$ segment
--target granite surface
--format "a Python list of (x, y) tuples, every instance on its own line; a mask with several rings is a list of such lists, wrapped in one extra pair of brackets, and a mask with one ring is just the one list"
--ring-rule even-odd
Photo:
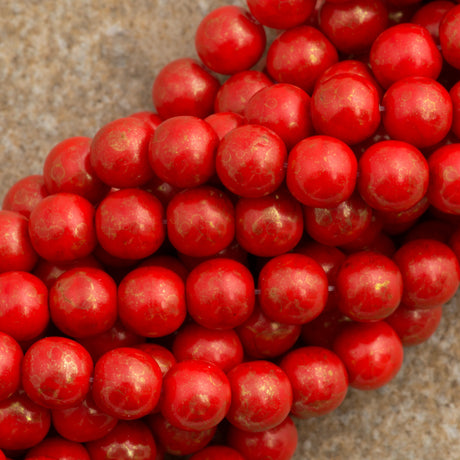
[[(193, 44), (194, 31), (203, 15), (215, 7), (230, 3), (243, 4), (243, 0), (234, 2), (219, 0), (141, 0), (122, 2), (115, 0), (1, 0), (0, 8), (0, 197), (17, 180), (29, 174), (41, 173), (44, 159), (50, 149), (61, 140), (75, 135), (92, 136), (105, 122), (142, 110), (153, 110), (151, 99), (152, 82), (161, 67), (172, 59), (195, 55)], [(427, 343), (406, 350), (403, 368), (394, 381), (380, 390), (367, 392), (351, 390), (342, 406), (329, 416), (297, 423), (300, 437), (295, 460), (365, 460), (369, 459), (406, 460), (460, 459), (460, 321), (458, 317), (458, 298), (444, 307), (444, 315), (438, 331)]]

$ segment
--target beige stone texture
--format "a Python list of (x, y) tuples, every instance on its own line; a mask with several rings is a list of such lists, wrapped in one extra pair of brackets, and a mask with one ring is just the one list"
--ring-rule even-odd
[[(152, 82), (163, 65), (178, 57), (194, 57), (194, 32), (204, 14), (216, 7), (231, 3), (243, 5), (245, 0), (127, 0), (0, 0), (0, 197), (15, 182), (26, 175), (41, 173), (44, 160), (51, 147), (70, 136), (92, 136), (104, 123), (137, 111), (154, 109), (151, 98)], [(294, 460), (460, 460), (460, 324), (457, 298), (444, 307), (444, 315), (438, 331), (427, 343), (406, 350), (403, 368), (393, 382), (379, 390), (367, 392), (351, 390), (342, 406), (333, 413), (322, 418), (298, 422), (299, 441)]]

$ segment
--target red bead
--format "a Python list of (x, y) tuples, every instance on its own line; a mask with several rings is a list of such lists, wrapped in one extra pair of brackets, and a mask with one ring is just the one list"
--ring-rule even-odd
[(118, 320), (117, 320), (114, 326), (106, 332), (93, 336), (77, 340), (81, 343), (90, 354), (94, 362), (95, 362), (105, 353), (113, 349), (121, 347), (130, 347), (145, 342), (145, 337), (140, 336), (129, 330)]
[(266, 38), (263, 26), (257, 22), (247, 10), (233, 5), (227, 5), (215, 9), (206, 15), (198, 26), (195, 36), (195, 45), (198, 55), (206, 67), (218, 73), (229, 75), (245, 70), (249, 70), (261, 57), (265, 48)]
[(212, 128), (215, 131), (221, 141), (225, 135), (234, 129), (238, 127), (243, 125), (245, 121), (242, 115), (236, 113), (230, 112), (219, 112), (210, 115), (204, 119)]
[(124, 189), (112, 192), (104, 198), (97, 208), (95, 218), (95, 223), (98, 242), (110, 255), (125, 259), (140, 259), (152, 255), (163, 243), (165, 236), (165, 230), (163, 221), (164, 215), (163, 207), (156, 197), (144, 191), (137, 189)]
[(38, 260), (38, 256), (32, 244), (29, 234), (28, 226), (29, 224), (28, 218), (18, 212), (5, 210), (0, 210), (0, 273), (17, 270), (20, 271), (31, 271)]
[(147, 111), (140, 111), (142, 112), (137, 112), (130, 115), (130, 117), (138, 118), (139, 119), (145, 122), (150, 125), (153, 130), (155, 130), (163, 120), (160, 116), (153, 112)]
[(334, 341), (333, 350), (344, 363), (348, 373), (350, 387), (362, 390), (372, 390), (382, 387), (393, 379), (401, 368), (403, 360), (403, 349), (401, 341), (395, 331), (384, 320), (371, 323), (349, 323), (343, 327)]
[(296, 450), (298, 439), (298, 431), (292, 419), (288, 416), (284, 421), (274, 428), (260, 432), (249, 432), (230, 425), (227, 435), (227, 441), (229, 445), (239, 451), (246, 459), (257, 460), (264, 460), (271, 457), (278, 460), (291, 460)]
[(296, 349), (287, 353), (280, 362), (280, 366), (287, 375), (291, 383), (293, 391), (293, 402), (290, 414), (302, 419), (324, 415), (331, 412), (341, 405), (347, 393), (348, 387), (348, 375), (345, 366), (336, 354), (326, 348), (311, 346)]
[(440, 43), (439, 36), (439, 32), (440, 24), (446, 13), (455, 6), (454, 2), (442, 0), (438, 0), (436, 1), (432, 1), (421, 6), (416, 12), (411, 19), (412, 23), (420, 25), (426, 28), (437, 45)]
[(190, 272), (186, 282), (186, 293), (188, 314), (199, 324), (210, 329), (231, 329), (243, 323), (252, 313), (255, 301), (254, 286), (254, 281), (250, 271), (242, 264), (231, 259), (223, 258), (215, 258), (201, 263)]
[(233, 112), (237, 114), (243, 115), (246, 106), (251, 97), (259, 91), (272, 85), (272, 81), (265, 73), (254, 70), (245, 70), (237, 73), (229, 77), (222, 85), (217, 93), (214, 103), (214, 108), (215, 112)]
[(118, 422), (118, 419), (107, 414), (100, 409), (95, 403), (90, 391), (83, 402), (77, 406), (65, 409), (56, 409), (52, 411), (52, 418), (53, 426), (61, 436), (71, 441), (83, 443), (93, 441), (101, 438), (108, 434), (115, 426)]
[(356, 321), (366, 322), (380, 320), (392, 314), (400, 304), (403, 292), (403, 284), (401, 272), (396, 264), (389, 257), (370, 251), (360, 251), (349, 256), (342, 264), (338, 272), (336, 288), (337, 292), (339, 309), (346, 315)]
[(160, 345), (148, 342), (150, 343), (144, 343), (135, 345), (132, 347), (143, 351), (152, 357), (157, 363), (159, 367), (163, 377), (164, 377), (171, 367), (176, 363), (176, 359), (173, 354), (170, 350)]
[(435, 80), (440, 75), (442, 64), (442, 57), (427, 29), (416, 24), (403, 23), (388, 28), (379, 35), (372, 45), (369, 58), (373, 73), (378, 81), (384, 88), (388, 88), (395, 82), (407, 77), (416, 76), (427, 77)]
[(389, 316), (385, 320), (395, 331), (401, 340), (404, 346), (412, 346), (417, 345), (426, 341), (434, 334), (441, 320), (443, 307), (441, 305), (432, 309), (416, 310), (408, 309), (403, 306), (399, 307)]
[(42, 441), (48, 433), (51, 423), (50, 411), (44, 407), (33, 402), (24, 392), (20, 391), (9, 398), (0, 402), (0, 412), (2, 415), (0, 419), (0, 448), (7, 450), (17, 450), (30, 448)]
[(251, 254), (264, 257), (273, 257), (292, 250), (299, 242), (303, 233), (303, 218), (301, 205), (283, 187), (272, 194), (263, 197), (253, 198), (240, 198), (235, 207), (236, 221), (236, 239), (243, 248)]
[(291, 325), (272, 320), (266, 316), (260, 307), (256, 306), (251, 316), (242, 324), (235, 329), (240, 338), (244, 348), (244, 352), (250, 357), (256, 359), (271, 359), (282, 355), (294, 346), (301, 333), (301, 329), (300, 325)]
[(169, 334), (177, 330), (185, 319), (186, 313), (184, 282), (177, 274), (167, 268), (151, 266), (153, 267), (140, 267), (129, 272), (121, 281), (118, 288), (118, 308), (119, 318), (126, 327), (138, 335), (146, 337), (161, 337)]
[(48, 195), (48, 192), (44, 183), (44, 179), (42, 175), (31, 175), (23, 178), (14, 183), (9, 189), (4, 196), (2, 204), (2, 209), (17, 212), (29, 218), (31, 212), (40, 201)]
[(152, 89), (152, 95), (153, 103), (160, 117), (164, 120), (176, 116), (192, 116), (203, 118), (212, 113), (215, 98), (220, 86), (219, 81), (206, 70), (203, 67), (199, 62), (194, 59), (188, 58), (181, 58), (172, 61), (162, 68), (154, 81)]
[(460, 143), (447, 145), (436, 150), (428, 159), (429, 173), (430, 182), (428, 189), (428, 198), (431, 204), (441, 211), (450, 214), (460, 214)]
[(153, 436), (146, 423), (138, 420), (128, 422), (124, 421), (120, 421), (112, 431), (102, 438), (86, 444), (91, 460), (105, 460), (111, 457), (118, 459), (131, 460), (155, 460), (157, 452), (156, 443)]
[(453, 106), (453, 116), (452, 125), (451, 129), (456, 138), (460, 139), (460, 81), (454, 85), (451, 89), (449, 94), (450, 94), (451, 99)]
[(90, 388), (90, 379), (93, 369), (93, 362), (89, 354), (83, 346), (73, 340), (63, 337), (46, 337), (34, 343), (25, 354), (22, 366), (22, 385), (28, 396), (35, 402), (51, 409), (58, 409), (67, 408), (81, 404), (85, 398)]
[(95, 135), (90, 146), (90, 163), (99, 178), (106, 184), (112, 187), (123, 188), (140, 186), (147, 182), (153, 174), (148, 161), (148, 147), (150, 139), (154, 131), (151, 125), (135, 117), (124, 117), (105, 124)]
[(33, 275), (26, 272), (16, 271), (11, 271), (0, 274), (0, 331), (9, 335), (19, 342), (32, 340), (37, 338), (40, 334), (44, 332), (49, 322), (50, 317), (48, 307), (48, 292), (46, 287), (40, 279)]
[(29, 450), (24, 460), (34, 459), (41, 456), (52, 458), (58, 458), (62, 460), (91, 460), (88, 452), (82, 444), (70, 441), (57, 436), (54, 436), (46, 438), (37, 445)]
[(278, 29), (289, 29), (293, 27), (298, 26), (306, 22), (313, 12), (315, 7), (315, 0), (291, 0), (287, 2), (276, 0), (247, 0), (248, 7), (256, 19), (262, 24), (268, 27)]
[(452, 103), (448, 91), (439, 83), (432, 79), (424, 77), (408, 77), (393, 84), (386, 92), (382, 101), (384, 109), (382, 118), (384, 126), (391, 138), (407, 142), (418, 148), (429, 147), (441, 141), (449, 132), (452, 122)]
[(299, 87), (311, 95), (317, 78), (330, 66), (338, 61), (338, 55), (335, 48), (322, 32), (310, 26), (299, 26), (284, 32), (273, 41), (268, 50), (267, 59), (267, 69), (270, 76), (279, 83), (289, 83)]
[(374, 85), (367, 79), (356, 74), (339, 74), (331, 77), (315, 87), (312, 97), (311, 106), (311, 113), (313, 125), (317, 133), (335, 137), (350, 145), (358, 143), (373, 135), (380, 123), (379, 100), (379, 93)]
[(117, 288), (114, 280), (101, 269), (93, 268), (80, 269), (74, 268), (61, 275), (53, 285), (49, 293), (49, 303), (51, 318), (56, 326), (68, 336), (82, 338), (105, 332), (113, 326), (117, 318)]
[(305, 227), (306, 231), (313, 239), (322, 244), (338, 246), (346, 244), (351, 242), (363, 234), (370, 225), (372, 217), (372, 208), (367, 205), (358, 194), (354, 193), (349, 199), (342, 202), (337, 206), (332, 208), (304, 207)]
[(233, 241), (235, 233), (235, 224), (234, 209), (232, 203), (225, 193), (211, 186), (202, 186), (182, 191), (174, 196), (167, 207), (167, 231), (170, 242), (177, 250), (187, 255), (198, 257), (214, 255), (226, 247)]
[(259, 197), (267, 195), (273, 192), (281, 185), (285, 175), (284, 164), (287, 160), (287, 154), (286, 147), (281, 138), (273, 131), (267, 127), (256, 124), (249, 124), (234, 129), (221, 140), (216, 154), (216, 168), (219, 178), (227, 189), (240, 196), (249, 197)]
[(148, 354), (138, 349), (123, 347), (109, 351), (96, 362), (94, 370), (94, 380), (92, 388), (92, 395), (97, 406), (104, 412), (119, 419), (127, 420), (139, 419), (152, 411), (158, 402), (162, 385), (162, 373), (156, 361)]
[(215, 172), (215, 153), (218, 143), (218, 136), (209, 124), (197, 117), (185, 116), (171, 117), (159, 125), (149, 143), (148, 159), (154, 172), (159, 178), (175, 187), (185, 188), (200, 185), (208, 181)]
[(193, 359), (180, 362), (174, 365), (165, 376), (161, 402), (161, 412), (167, 421), (176, 427), (184, 430), (201, 431), (215, 427), (223, 420), (230, 406), (231, 393), (230, 384), (224, 372), (217, 366), (207, 361)]
[(245, 431), (254, 432), (261, 432), (272, 429), (284, 421), (289, 414), (292, 402), (292, 389), (288, 377), (280, 367), (268, 361), (259, 360), (244, 362), (234, 367), (227, 375), (230, 382), (232, 398), (231, 405), (226, 418), (235, 427)]
[(328, 290), (328, 282), (326, 274), (320, 265), (310, 257), (300, 254), (291, 253), (275, 257), (266, 263), (260, 272), (258, 280), (258, 287), (260, 291), (260, 305), (263, 312), (270, 318), (281, 323), (300, 325), (312, 320), (320, 314), (326, 305)]
[(320, 28), (336, 47), (338, 51), (347, 54), (358, 54), (367, 52), (378, 35), (386, 29), (388, 24), (388, 12), (384, 0), (351, 0), (341, 3), (336, 3), (326, 2), (322, 7), (320, 11), (319, 20)]
[(94, 225), (94, 209), (90, 202), (81, 196), (69, 193), (58, 193), (48, 196), (39, 202), (30, 215), (29, 224), (29, 233), (32, 244), (38, 254), (46, 260), (54, 262), (69, 262), (89, 255), (94, 249), (96, 245), (96, 233)]
[(46, 157), (43, 169), (43, 176), (46, 187), (49, 194), (61, 192), (73, 193), (82, 196), (92, 203), (96, 203), (102, 199), (109, 190), (109, 186), (103, 182), (97, 175), (90, 162), (90, 146), (93, 139), (86, 137), (72, 137), (59, 143), (50, 151)]
[(366, 150), (359, 160), (359, 177), (357, 183), (358, 190), (363, 199), (376, 210), (397, 212), (409, 209), (421, 200), (425, 195), (428, 189), (429, 173), (427, 161), (420, 151), (412, 145), (405, 142), (388, 140), (375, 143)]
[(350, 197), (354, 190), (357, 176), (357, 160), (352, 150), (343, 142), (330, 136), (316, 135), (300, 141), (289, 153), (286, 180), (288, 189), (296, 199), (305, 205), (315, 207), (334, 207)]
[(189, 270), (184, 263), (179, 260), (176, 256), (172, 255), (164, 254), (156, 254), (142, 261), (138, 268), (143, 267), (161, 267), (169, 269), (176, 273), (185, 283)]
[(172, 350), (178, 362), (193, 359), (208, 361), (217, 366), (225, 373), (229, 371), (236, 365), (243, 361), (243, 346), (237, 334), (233, 329), (225, 330), (215, 330), (209, 329), (194, 323), (189, 323), (179, 330), (173, 341)]
[(417, 309), (429, 309), (445, 303), (452, 298), (459, 286), (460, 270), (457, 258), (452, 250), (446, 245), (438, 241), (430, 239), (417, 239), (402, 245), (395, 254), (393, 258), (401, 271), (404, 285), (402, 303), (407, 307)]
[(19, 389), (21, 378), (21, 367), (23, 356), (22, 350), (18, 342), (12, 337), (0, 331), (0, 401), (3, 401), (13, 395)]
[(154, 414), (148, 416), (146, 420), (159, 444), (167, 454), (182, 456), (196, 453), (210, 443), (216, 431), (217, 427), (213, 427), (202, 431), (195, 431), (185, 430), (175, 427), (170, 423), (160, 414)]
[(249, 100), (244, 111), (244, 115), (248, 123), (259, 124), (264, 126), (272, 130), (279, 135), (286, 145), (287, 149), (291, 150), (298, 142), (312, 134), (313, 130), (310, 113), (310, 96), (304, 91), (298, 87), (287, 83), (278, 83), (262, 89), (252, 96)]
[(460, 69), (460, 46), (458, 38), (458, 32), (460, 25), (460, 5), (456, 5), (447, 12), (440, 23), (439, 35), (443, 59), (456, 69)]
[(213, 460), (217, 459), (224, 460), (245, 460), (240, 453), (236, 450), (226, 446), (215, 445), (206, 447), (190, 457), (190, 460)]

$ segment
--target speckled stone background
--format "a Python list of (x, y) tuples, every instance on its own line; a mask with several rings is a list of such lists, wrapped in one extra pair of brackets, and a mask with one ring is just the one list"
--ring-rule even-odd
[[(139, 0), (122, 2), (115, 0), (0, 0), (0, 194), (2, 198), (7, 188), (26, 174), (41, 173), (44, 159), (50, 149), (61, 140), (75, 135), (92, 136), (105, 122), (142, 110), (153, 110), (151, 99), (151, 85), (160, 68), (172, 59), (195, 55), (193, 44), (194, 32), (201, 18), (213, 8), (230, 3), (243, 5), (245, 0)], [(439, 460), (460, 459), (460, 324), (458, 299), (454, 299), (445, 309), (439, 330), (426, 344), (406, 350), (403, 370), (392, 383), (382, 389), (370, 392), (350, 391), (343, 405), (334, 413), (323, 418), (298, 423), (300, 438), (295, 460), (359, 460), (390, 459)]]

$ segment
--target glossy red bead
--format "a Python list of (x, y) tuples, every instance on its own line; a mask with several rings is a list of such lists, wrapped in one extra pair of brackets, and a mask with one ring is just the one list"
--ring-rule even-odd
[(357, 187), (361, 196), (372, 208), (383, 211), (399, 212), (409, 209), (421, 200), (425, 195), (428, 189), (429, 173), (428, 164), (425, 158), (419, 150), (406, 142), (390, 140), (375, 143), (366, 150), (361, 157), (358, 164), (359, 172), (359, 177), (357, 181)]
[(156, 460), (157, 449), (155, 440), (147, 424), (139, 420), (134, 420), (129, 422), (124, 421), (120, 421), (114, 429), (103, 438), (87, 443), (86, 447), (90, 455), (91, 460), (105, 460), (111, 457), (128, 460)]
[(348, 391), (348, 375), (344, 364), (336, 354), (326, 348), (310, 346), (289, 351), (281, 360), (280, 366), (287, 375), (291, 383), (293, 391), (293, 402), (291, 410), (291, 414), (298, 418), (304, 419), (324, 415), (331, 412), (341, 405)]
[(226, 418), (232, 425), (244, 431), (255, 432), (261, 432), (272, 429), (284, 421), (289, 414), (292, 402), (292, 387), (286, 374), (280, 367), (268, 361), (259, 360), (257, 361), (248, 361), (235, 366), (227, 375), (230, 383), (232, 399)]
[(315, 207), (334, 207), (350, 197), (354, 190), (356, 182), (358, 164), (355, 155), (348, 145), (336, 138), (323, 135), (315, 135), (302, 140), (293, 148), (289, 154), (286, 178), (287, 187), (293, 196), (304, 205)]
[(180, 456), (192, 454), (198, 452), (209, 444), (216, 433), (217, 427), (213, 427), (202, 431), (195, 431), (185, 430), (175, 427), (170, 423), (160, 414), (152, 414), (147, 417), (146, 420), (157, 441), (159, 446), (168, 454)]
[(65, 140), (53, 147), (46, 157), (43, 168), (43, 176), (45, 185), (49, 194), (61, 192), (75, 193), (82, 196), (92, 203), (96, 203), (102, 199), (109, 190), (109, 186), (103, 182), (97, 175), (90, 161), (90, 148), (92, 139), (87, 137), (73, 137)]
[(252, 96), (249, 100), (244, 111), (245, 120), (249, 123), (262, 125), (272, 130), (279, 135), (286, 145), (289, 152), (296, 144), (313, 133), (313, 130), (310, 113), (310, 105), (311, 99), (309, 95), (297, 86), (285, 83), (277, 83), (262, 89)]
[(7, 399), (0, 402), (0, 412), (2, 415), (0, 419), (0, 448), (6, 450), (17, 451), (30, 448), (42, 441), (49, 431), (51, 424), (50, 410), (32, 401), (23, 391), (19, 391)]
[(266, 39), (264, 28), (253, 17), (246, 9), (231, 4), (214, 9), (204, 17), (197, 28), (195, 36), (195, 47), (198, 55), (206, 67), (217, 73), (229, 75), (245, 70), (249, 70), (261, 57), (265, 49)]
[(404, 244), (397, 250), (393, 257), (402, 274), (404, 287), (402, 301), (406, 307), (417, 309), (433, 308), (445, 303), (452, 298), (459, 286), (460, 272), (458, 260), (454, 253), (446, 244), (430, 239), (417, 239)]
[(105, 354), (96, 362), (94, 370), (94, 380), (92, 388), (92, 395), (97, 406), (104, 412), (118, 419), (127, 420), (139, 419), (152, 411), (158, 402), (163, 380), (161, 371), (155, 360), (149, 355), (141, 350), (128, 347), (122, 347), (110, 351)]
[(317, 78), (330, 66), (338, 61), (338, 55), (335, 48), (322, 32), (311, 26), (302, 25), (283, 32), (273, 41), (268, 50), (267, 59), (267, 70), (270, 76), (276, 81), (282, 83), (289, 83), (298, 86), (309, 94), (312, 93)]
[(111, 255), (124, 259), (140, 259), (152, 255), (161, 245), (165, 238), (165, 230), (163, 221), (164, 211), (161, 202), (153, 195), (139, 189), (128, 188), (112, 192), (104, 198), (97, 208), (95, 218), (95, 224), (98, 243)]
[(273, 258), (267, 262), (259, 273), (258, 284), (260, 291), (260, 296), (259, 300), (262, 311), (270, 318), (281, 323), (301, 325), (317, 317), (323, 310), (326, 304), (328, 293), (328, 282), (326, 274), (320, 265), (310, 257), (300, 254), (291, 253), (281, 255)]
[(325, 245), (338, 246), (349, 243), (356, 239), (364, 233), (370, 225), (372, 217), (372, 208), (366, 204), (358, 194), (354, 193), (349, 199), (342, 202), (334, 208), (304, 207), (305, 230), (316, 241)]
[(3, 401), (13, 395), (19, 388), (21, 380), (21, 367), (23, 356), (23, 352), (18, 342), (14, 338), (7, 334), (0, 332), (0, 401)]
[(88, 452), (82, 444), (64, 439), (58, 436), (51, 436), (46, 438), (37, 445), (30, 449), (25, 457), (25, 460), (33, 459), (40, 456), (52, 458), (59, 458), (63, 460), (91, 460)]
[(211, 329), (231, 329), (243, 323), (252, 313), (255, 301), (254, 280), (249, 269), (239, 262), (225, 258), (216, 258), (202, 262), (190, 272), (186, 282), (186, 289), (187, 309), (189, 314), (198, 324)]
[(75, 194), (62, 192), (48, 196), (39, 202), (31, 213), (29, 221), (29, 233), (32, 244), (37, 253), (46, 260), (54, 262), (69, 262), (89, 255), (94, 249), (97, 243), (94, 221), (94, 209), (91, 203), (84, 198)]
[(291, 196), (287, 190), (281, 188), (267, 196), (255, 198), (240, 198), (235, 206), (236, 238), (241, 247), (251, 254), (264, 257), (273, 257), (292, 250), (299, 242), (303, 234), (303, 219), (302, 208), (299, 202)]
[(215, 172), (215, 153), (218, 143), (218, 136), (209, 124), (197, 117), (187, 116), (178, 116), (167, 119), (158, 126), (150, 140), (148, 150), (148, 160), (154, 172), (159, 178), (175, 187), (184, 188), (197, 186), (203, 184), (209, 180)]
[(26, 272), (18, 271), (12, 271), (0, 274), (0, 331), (9, 335), (18, 342), (31, 340), (35, 339), (43, 333), (48, 325), (50, 316), (48, 306), (48, 290), (42, 281), (35, 276)]
[(31, 212), (39, 202), (49, 194), (44, 183), (43, 175), (35, 174), (24, 177), (12, 185), (5, 194), (2, 203), (2, 209), (17, 212), (29, 218)]
[(282, 355), (294, 346), (300, 336), (301, 330), (301, 325), (280, 323), (269, 318), (257, 304), (252, 314), (243, 324), (235, 328), (244, 348), (245, 355), (255, 359), (271, 359)]
[(439, 148), (428, 158), (429, 176), (428, 198), (431, 204), (441, 211), (450, 214), (460, 215), (460, 143), (455, 143)]
[(370, 48), (375, 39), (388, 27), (388, 12), (384, 0), (351, 0), (341, 3), (325, 2), (320, 10), (319, 19), (320, 28), (340, 52), (347, 54), (357, 54), (366, 53)]
[(60, 409), (67, 408), (81, 404), (85, 398), (90, 388), (90, 380), (93, 370), (93, 362), (89, 354), (84, 347), (75, 341), (64, 337), (45, 337), (32, 345), (25, 354), (22, 365), (22, 386), (30, 398), (38, 404), (51, 409)]
[(371, 390), (379, 388), (390, 382), (400, 370), (403, 360), (403, 347), (401, 341), (395, 331), (384, 320), (371, 323), (349, 323), (340, 331), (333, 344), (333, 350), (343, 362), (347, 370), (349, 378), (349, 385), (354, 388), (362, 390)]
[(399, 80), (386, 91), (382, 101), (384, 109), (382, 117), (384, 127), (392, 139), (404, 141), (409, 143), (418, 148), (433, 146), (444, 138), (451, 128), (453, 107), (448, 91), (438, 82), (430, 78), (415, 76)]
[(53, 285), (49, 293), (49, 307), (53, 323), (63, 332), (67, 335), (78, 338), (87, 337), (108, 331), (114, 324), (117, 318), (117, 288), (114, 280), (100, 268), (74, 268), (62, 274)]
[(245, 458), (253, 460), (263, 460), (271, 457), (280, 460), (291, 460), (296, 450), (298, 439), (298, 431), (292, 419), (288, 416), (285, 420), (275, 427), (261, 432), (249, 432), (230, 425), (227, 434), (227, 441), (229, 445), (239, 451)]
[(169, 241), (179, 251), (187, 255), (198, 257), (214, 255), (226, 247), (233, 241), (235, 233), (235, 211), (232, 203), (225, 193), (211, 186), (203, 186), (184, 190), (173, 197), (166, 210), (167, 220), (167, 230)]
[(273, 130), (258, 124), (248, 124), (236, 128), (227, 134), (221, 141), (218, 148), (215, 160), (217, 175), (226, 188), (237, 195), (245, 197), (261, 197), (276, 191), (283, 181), (285, 176), (284, 164), (287, 160), (286, 146), (280, 137)]
[(412, 346), (420, 344), (428, 340), (436, 331), (441, 321), (443, 309), (442, 305), (429, 309), (408, 309), (402, 305), (389, 316), (385, 320), (395, 331), (401, 340), (404, 346)]
[(379, 93), (374, 85), (367, 79), (356, 74), (339, 74), (331, 77), (315, 87), (312, 95), (311, 106), (311, 113), (313, 125), (317, 133), (335, 137), (349, 145), (356, 144), (363, 141), (374, 134), (380, 124)]
[(458, 39), (458, 32), (460, 25), (460, 5), (456, 5), (447, 12), (443, 18), (440, 25), (439, 33), (442, 55), (445, 61), (455, 68), (460, 70), (460, 47)]
[(118, 422), (118, 419), (102, 411), (95, 403), (90, 390), (83, 402), (79, 405), (65, 409), (58, 409), (52, 410), (52, 422), (55, 429), (63, 438), (80, 443), (84, 443), (96, 440), (101, 438), (108, 434), (115, 426)]
[(436, 0), (420, 6), (420, 7), (412, 17), (411, 22), (425, 27), (429, 32), (435, 43), (438, 45), (440, 44), (439, 33), (440, 24), (446, 13), (455, 6), (455, 3), (447, 0)]
[(161, 412), (165, 419), (176, 427), (184, 430), (199, 431), (207, 430), (216, 426), (224, 419), (230, 407), (231, 393), (230, 383), (225, 374), (218, 366), (207, 361), (196, 359), (192, 359), (176, 363), (165, 376), (161, 402)]
[(172, 349), (174, 356), (177, 361), (183, 361), (193, 359), (197, 359), (211, 362), (225, 372), (229, 371), (236, 365), (242, 362), (244, 353), (243, 346), (238, 335), (233, 329), (223, 330), (209, 329), (194, 323), (189, 323), (180, 329), (174, 338), (172, 345)]
[(391, 27), (382, 32), (373, 43), (370, 51), (369, 60), (372, 71), (377, 80), (384, 88), (388, 88), (394, 83), (404, 78), (414, 76), (427, 77), (435, 80), (440, 75), (442, 64), (442, 57), (435, 43), (427, 29), (417, 24), (410, 24), (406, 22)]
[(389, 258), (381, 254), (371, 251), (361, 251), (350, 255), (346, 259), (341, 265), (337, 275), (336, 289), (339, 309), (346, 315), (356, 321), (365, 322), (381, 320), (393, 313), (400, 304), (403, 292), (403, 282), (401, 273), (397, 265)]
[(216, 113), (223, 112), (232, 112), (243, 116), (246, 105), (251, 97), (259, 91), (273, 84), (272, 80), (263, 72), (255, 70), (246, 70), (237, 73), (229, 77), (222, 85), (216, 95), (214, 103), (214, 109)]
[(212, 128), (218, 136), (219, 140), (222, 140), (225, 135), (234, 129), (238, 127), (243, 125), (245, 121), (242, 115), (232, 112), (218, 112), (210, 115), (204, 119)]
[(176, 116), (192, 116), (203, 118), (211, 114), (213, 110), (214, 100), (220, 87), (219, 81), (204, 68), (197, 60), (190, 58), (180, 58), (167, 63), (160, 71), (153, 82), (152, 91), (152, 97), (153, 103), (160, 117), (164, 120)]
[(268, 27), (278, 29), (287, 29), (304, 24), (314, 11), (315, 5), (315, 1), (311, 0), (292, 0), (288, 2), (284, 2), (276, 0), (247, 0), (247, 4), (251, 12), (260, 23)]

